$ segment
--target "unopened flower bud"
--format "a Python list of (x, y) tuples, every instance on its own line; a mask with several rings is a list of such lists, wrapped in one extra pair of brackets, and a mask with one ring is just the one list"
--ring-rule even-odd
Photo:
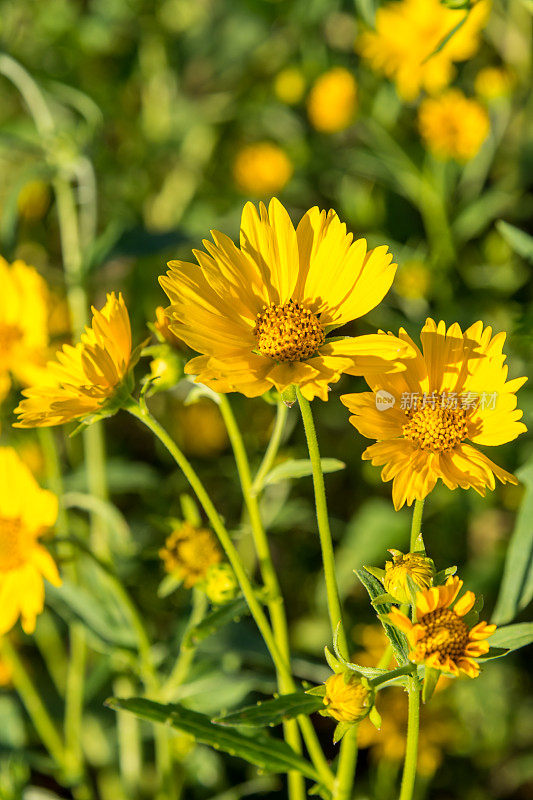
[(236, 577), (230, 565), (226, 563), (221, 563), (217, 564), (212, 564), (209, 568), (206, 575), (204, 589), (207, 596), (212, 603), (217, 605), (221, 605), (235, 598), (239, 589)]
[(410, 577), (419, 590), (425, 590), (431, 586), (435, 573), (434, 565), (432, 560), (419, 553), (410, 553), (404, 554), (397, 550), (390, 549), (393, 559), (385, 563), (385, 574), (383, 580), (383, 584), (387, 593), (400, 603), (410, 603), (412, 598), (406, 576)]
[(326, 708), (322, 713), (331, 716), (339, 722), (352, 723), (358, 722), (368, 715), (374, 705), (374, 691), (366, 679), (350, 671), (336, 673), (325, 681), (326, 692), (323, 701)]

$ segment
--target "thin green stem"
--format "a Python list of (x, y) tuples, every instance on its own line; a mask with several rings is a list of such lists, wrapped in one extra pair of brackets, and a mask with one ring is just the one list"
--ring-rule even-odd
[(86, 639), (84, 629), (80, 623), (69, 626), (69, 643), (70, 647), (67, 680), (65, 690), (65, 718), (64, 722), (65, 744), (65, 757), (69, 768), (74, 774), (83, 772), (83, 755), (81, 741), (81, 737), (84, 701), (84, 695), (86, 660)]
[(301, 411), (307, 442), (309, 454), (312, 466), (317, 519), (322, 555), (326, 586), (328, 608), (332, 633), (334, 638), (338, 627), (338, 640), (339, 650), (344, 658), (349, 658), (347, 639), (344, 628), (336, 574), (334, 553), (328, 514), (324, 481), (316, 431), (310, 404), (297, 387), (297, 395)]
[(16, 61), (5, 53), (0, 53), (0, 73), (9, 79), (21, 94), (34, 121), (38, 132), (42, 136), (50, 135), (55, 129), (54, 120), (42, 93), (39, 87), (27, 71)]
[(252, 492), (256, 494), (260, 493), (263, 487), (265, 477), (271, 469), (279, 449), (288, 413), (288, 408), (281, 398), (278, 402), (275, 422), (269, 442), (262, 461), (252, 483)]
[[(162, 702), (168, 702), (173, 700), (176, 689), (183, 684), (186, 680), (195, 657), (197, 648), (194, 645), (186, 648), (181, 648), (179, 655), (171, 672), (161, 690), (160, 695)], [(205, 614), (207, 607), (207, 599), (205, 594), (196, 588), (193, 592), (193, 604), (187, 628), (189, 629), (200, 623)]]
[(413, 552), (416, 546), (417, 540), (421, 532), (422, 521), (424, 504), (424, 500), (416, 500), (413, 510), (410, 538), (410, 552)]
[(373, 687), (376, 687), (397, 677), (402, 676), (411, 675), (416, 672), (416, 665), (410, 663), (396, 669), (390, 670), (385, 674), (372, 679), (370, 682)]
[(45, 747), (57, 765), (62, 769), (65, 764), (65, 753), (63, 743), (53, 721), (43, 703), (25, 667), (16, 650), (12, 645), (8, 636), (2, 636), (0, 640), (0, 653), (11, 669), (13, 685), (18, 693), (39, 736)]
[(334, 786), (333, 795), (334, 800), (351, 800), (353, 788), (353, 784), (357, 762), (358, 748), (357, 743), (358, 725), (354, 725), (347, 732), (343, 738), (339, 759), (337, 774)]

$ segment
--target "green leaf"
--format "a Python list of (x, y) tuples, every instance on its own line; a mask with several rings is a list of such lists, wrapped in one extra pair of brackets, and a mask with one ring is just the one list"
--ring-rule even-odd
[(209, 613), (197, 624), (189, 628), (183, 639), (182, 646), (185, 648), (195, 647), (202, 641), (213, 634), (226, 625), (238, 619), (249, 612), (246, 600), (240, 596), (217, 608)]
[[(338, 647), (338, 638), (340, 625), (338, 625), (334, 635), (334, 648), (337, 658), (336, 660), (329, 652), (327, 646), (325, 649), (328, 663), (333, 670), (337, 672), (341, 671), (341, 665), (346, 669), (358, 673), (367, 678), (375, 678), (381, 676), (387, 672), (387, 670), (375, 667), (367, 667), (356, 664), (356, 663), (347, 661), (340, 653)], [(332, 666), (333, 660), (336, 662), (336, 667)]]
[[(282, 481), (304, 477), (312, 475), (312, 462), (308, 459), (291, 459), (275, 466), (266, 476), (264, 480), (264, 486), (274, 484)], [(321, 460), (322, 472), (327, 473), (335, 472), (345, 468), (345, 463), (335, 458), (323, 458)]]
[(143, 719), (164, 724), (193, 736), (197, 742), (246, 760), (260, 769), (280, 774), (294, 769), (307, 777), (318, 782), (319, 778), (313, 766), (289, 747), (286, 743), (263, 732), (254, 732), (252, 737), (239, 732), (213, 723), (208, 716), (189, 710), (178, 704), (163, 705), (141, 698), (120, 699), (112, 698), (106, 701), (106, 705), (115, 710), (123, 710), (128, 711)]
[[(405, 665), (408, 661), (408, 650), (407, 641), (404, 635), (388, 622), (385, 616), (389, 612), (391, 607), (387, 602), (375, 608), (380, 618), (388, 638), (392, 646), (394, 654), (400, 666)], [(383, 588), (380, 582), (365, 570), (357, 570), (355, 574), (367, 590), (371, 600), (383, 593)]]
[(511, 651), (515, 650), (533, 643), (533, 622), (524, 622), (498, 628), (490, 638), (490, 645), (501, 648), (506, 648)]
[(442, 672), (436, 669), (429, 667), (426, 664), (422, 693), (423, 703), (427, 703), (431, 698), (434, 692)]
[(457, 571), (457, 566), (452, 566), (447, 568), (436, 573), (433, 583), (436, 586), (445, 584), (448, 578), (449, 577), (455, 575)]
[(517, 472), (517, 476), (526, 487), (524, 498), (516, 520), (514, 531), (511, 538), (506, 557), (502, 582), (492, 621), (499, 625), (510, 622), (520, 610), (526, 607), (533, 597), (533, 525), (531, 521), (533, 517), (533, 458)]
[(162, 599), (169, 596), (180, 587), (182, 583), (182, 579), (177, 577), (172, 574), (167, 574), (161, 581), (158, 587), (157, 592), (157, 596)]
[(344, 736), (352, 727), (354, 723), (344, 722), (339, 722), (336, 727), (334, 732), (333, 739), (333, 743), (336, 744), (341, 741)]
[(463, 622), (470, 628), (474, 626), (479, 621), (479, 617), (484, 605), (484, 596), (480, 594), (476, 596), (474, 604), (472, 608), (463, 618)]
[(413, 609), (416, 609), (416, 605), (417, 601), (416, 598), (419, 588), (409, 574), (406, 574), (406, 580)]
[(301, 714), (308, 715), (324, 707), (322, 698), (318, 696), (313, 696), (304, 692), (295, 692), (280, 697), (257, 703), (256, 705), (245, 707), (224, 716), (213, 719), (213, 723), (229, 726), (244, 726), (261, 727), (279, 725), (284, 721), (296, 717)]
[(496, 227), (499, 232), (506, 241), (513, 251), (528, 261), (533, 262), (533, 237), (527, 233), (512, 225), (502, 220), (496, 221)]

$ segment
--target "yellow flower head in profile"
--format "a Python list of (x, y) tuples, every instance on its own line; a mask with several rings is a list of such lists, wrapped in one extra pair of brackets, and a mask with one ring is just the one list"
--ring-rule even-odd
[(339, 722), (352, 723), (358, 722), (368, 715), (374, 704), (374, 693), (366, 679), (350, 671), (335, 673), (325, 681), (326, 692), (323, 699), (325, 710), (320, 713), (333, 717)]
[(215, 538), (210, 530), (196, 527), (188, 522), (184, 522), (166, 539), (165, 547), (160, 550), (159, 554), (164, 563), (165, 570), (182, 580), (188, 589), (206, 578), (208, 571), (212, 565), (217, 564), (222, 561), (222, 554)]
[(500, 67), (487, 67), (480, 70), (476, 76), (474, 86), (476, 94), (484, 100), (489, 102), (508, 95), (512, 90), (514, 83), (513, 75), (505, 69)]
[(465, 21), (455, 32), (438, 53), (434, 52), (445, 38), (465, 17), (465, 11), (448, 8), (438, 0), (393, 0), (377, 9), (375, 21), (375, 30), (363, 33), (356, 44), (357, 49), (375, 71), (383, 73), (395, 82), (399, 94), (405, 101), (415, 100), (422, 88), (431, 93), (439, 92), (450, 83), (455, 73), (454, 63), (469, 59), (479, 48), (480, 34), (490, 11), (490, 0), (480, 0), (474, 3)]
[(25, 398), (14, 411), (19, 417), (16, 427), (39, 427), (56, 425), (87, 418), (97, 413), (105, 412), (113, 398), (128, 376), (128, 372), (133, 365), (130, 321), (122, 295), (107, 294), (107, 302), (100, 311), (93, 307), (93, 320), (76, 346), (66, 345), (57, 354), (57, 361), (48, 362), (46, 380), (22, 392)]
[(41, 489), (26, 466), (22, 462), (13, 448), (0, 448), (0, 636), (9, 631), (20, 616), (24, 632), (31, 633), (35, 630), (36, 616), (42, 612), (44, 605), (44, 578), (57, 587), (62, 584), (54, 561), (38, 540), (56, 521), (58, 509), (58, 500), (52, 492)]
[(238, 152), (233, 165), (233, 175), (236, 183), (243, 193), (259, 197), (274, 194), (282, 190), (293, 175), (293, 166), (287, 154), (278, 146), (267, 141), (246, 145)]
[(421, 102), (418, 114), (418, 122), (421, 135), (426, 147), (439, 158), (444, 159), (452, 158), (460, 162), (466, 162), (476, 156), (490, 131), (490, 121), (486, 110), (478, 101), (465, 97), (458, 89), (451, 89), (437, 98), (427, 98)]
[[(492, 329), (479, 321), (463, 333), (457, 322), (446, 329), (445, 323), (428, 319), (421, 333), (422, 351), (417, 347), (404, 330), (400, 330), (400, 338), (412, 345), (417, 356), (405, 362), (406, 371), (393, 374), (365, 376), (372, 392), (344, 395), (341, 399), (352, 414), (349, 420), (364, 437), (379, 440), (364, 451), (362, 458), (382, 467), (383, 481), (393, 480), (393, 501), (396, 509), (427, 497), (439, 479), (450, 489), (472, 488), (484, 496), (487, 487), (493, 491), (496, 477), (503, 483), (518, 483), (515, 477), (499, 467), (470, 443), (496, 446), (513, 440), (527, 428), (520, 420), (523, 414), (517, 407), (516, 392), (527, 379), (522, 377), (507, 381), (506, 357), (502, 352), (506, 334), (500, 333), (492, 338)], [(380, 332), (384, 338), (391, 335)]]
[(19, 260), (9, 265), (0, 255), (0, 400), (8, 393), (11, 384), (10, 373), (22, 384), (27, 386), (41, 377), (48, 354), (49, 337), (48, 330), (49, 297), (46, 282), (34, 268)]
[(397, 550), (391, 549), (389, 551), (393, 557), (391, 561), (385, 562), (385, 574), (383, 578), (383, 584), (387, 593), (400, 603), (410, 603), (411, 598), (407, 577), (408, 575), (419, 589), (426, 589), (431, 586), (435, 573), (433, 561), (420, 553), (410, 553), (404, 554)]
[(458, 676), (461, 672), (472, 678), (479, 676), (479, 664), (475, 659), (486, 654), (489, 649), (489, 644), (486, 640), (496, 629), (496, 625), (479, 622), (470, 629), (463, 618), (473, 608), (476, 598), (473, 592), (468, 591), (456, 602), (457, 596), (464, 582), (456, 577), (450, 577), (444, 586), (434, 587), (416, 594), (416, 623), (412, 623), (399, 609), (393, 608), (388, 615), (392, 623), (406, 634), (411, 647), (409, 658), (413, 663), (423, 663), (432, 668)]
[(336, 67), (322, 74), (315, 82), (309, 94), (307, 102), (307, 109), (309, 120), (316, 130), (326, 133), (333, 133), (344, 130), (352, 123), (357, 108), (357, 84), (351, 72), (342, 67)]
[(328, 384), (337, 381), (344, 371), (362, 375), (363, 370), (396, 368), (398, 354), (405, 348), (404, 355), (411, 349), (398, 339), (391, 340), (376, 334), (358, 337), (343, 337), (329, 342), (326, 336), (331, 330), (364, 315), (378, 304), (390, 288), (396, 268), (385, 245), (368, 251), (365, 239), (354, 241), (334, 211), (324, 212), (315, 207), (305, 214), (295, 230), (287, 212), (277, 199), (272, 199), (268, 209), (261, 203), (259, 214), (253, 204), (247, 203), (242, 214), (240, 249), (224, 234), (212, 231), (214, 243), (203, 240), (207, 252), (194, 251), (200, 266), (179, 261), (170, 261), (168, 274), (159, 280), (171, 303), (167, 311), (171, 319), (170, 330), (201, 354), (186, 365), (185, 372), (197, 376), (196, 380), (219, 392), (238, 391), (250, 397), (261, 395), (272, 387), (282, 391), (293, 384), (298, 385), (307, 400), (317, 396), (327, 400)]

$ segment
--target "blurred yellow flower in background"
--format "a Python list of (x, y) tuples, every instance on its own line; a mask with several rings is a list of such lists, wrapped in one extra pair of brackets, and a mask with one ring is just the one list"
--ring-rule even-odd
[(296, 67), (287, 67), (278, 73), (274, 82), (274, 91), (279, 100), (288, 105), (295, 105), (302, 99), (306, 86), (305, 78), (301, 70)]
[[(480, 451), (468, 443), (496, 446), (511, 441), (528, 429), (520, 420), (523, 414), (517, 407), (516, 391), (525, 383), (526, 378), (507, 379), (508, 368), (502, 350), (506, 335), (501, 332), (492, 338), (492, 329), (478, 321), (463, 333), (457, 322), (447, 329), (443, 321), (436, 323), (429, 317), (421, 333), (422, 353), (402, 328), (399, 337), (411, 345), (417, 357), (405, 361), (406, 371), (393, 374), (364, 376), (373, 391), (342, 396), (341, 400), (351, 412), (350, 421), (363, 436), (379, 440), (363, 452), (362, 458), (382, 467), (382, 481), (393, 480), (392, 496), (396, 510), (416, 499), (422, 500), (431, 492), (439, 478), (449, 489), (472, 488), (483, 496), (487, 488), (495, 489), (495, 476), (503, 483), (518, 483), (514, 476), (499, 467)], [(390, 400), (383, 410), (377, 401), (383, 395)]]
[(11, 384), (11, 374), (22, 384), (26, 386), (41, 378), (48, 354), (49, 337), (48, 332), (49, 297), (46, 282), (34, 268), (19, 260), (9, 265), (0, 255), (0, 400), (8, 394)]
[(166, 571), (182, 580), (186, 588), (190, 588), (200, 581), (204, 580), (211, 566), (222, 561), (222, 553), (214, 536), (210, 530), (196, 527), (188, 522), (183, 522), (178, 528), (174, 530), (166, 540), (165, 545), (159, 552)]
[(448, 8), (438, 0), (394, 0), (377, 9), (375, 23), (375, 30), (364, 32), (355, 44), (358, 50), (375, 71), (383, 73), (395, 82), (399, 94), (405, 101), (415, 100), (422, 88), (431, 93), (439, 92), (450, 83), (455, 73), (454, 62), (463, 61), (474, 55), (480, 45), (480, 34), (490, 11), (490, 1), (480, 0), (474, 4), (465, 22), (454, 34), (439, 52), (432, 55), (441, 42), (465, 16), (465, 11)]
[(41, 382), (23, 391), (24, 398), (14, 412), (20, 417), (14, 427), (34, 427), (58, 425), (78, 419), (83, 419), (104, 410), (124, 381), (132, 364), (132, 343), (129, 316), (121, 293), (117, 298), (114, 292), (109, 294), (105, 305), (100, 312), (93, 307), (93, 320), (75, 347), (67, 344), (56, 355), (57, 360), (48, 363), (46, 373)]
[(169, 261), (169, 272), (159, 280), (171, 303), (167, 311), (171, 318), (170, 330), (202, 355), (188, 362), (184, 372), (197, 376), (196, 380), (219, 392), (239, 391), (250, 397), (259, 396), (274, 386), (279, 391), (298, 384), (307, 400), (317, 396), (327, 400), (329, 383), (336, 382), (344, 371), (359, 375), (364, 370), (396, 369), (398, 355), (404, 348), (406, 356), (411, 349), (398, 339), (388, 340), (378, 335), (337, 338), (331, 342), (325, 337), (331, 330), (366, 314), (380, 302), (391, 286), (396, 268), (386, 245), (368, 251), (365, 239), (354, 241), (334, 211), (324, 212), (315, 207), (305, 214), (295, 231), (287, 211), (277, 199), (272, 199), (268, 209), (261, 202), (259, 211), (249, 202), (242, 211), (240, 249), (224, 234), (212, 230), (214, 244), (204, 240), (207, 252), (194, 251), (200, 266), (180, 261)]
[(476, 156), (490, 131), (490, 121), (486, 110), (477, 100), (467, 98), (459, 89), (451, 89), (437, 98), (426, 98), (421, 102), (418, 114), (418, 122), (421, 136), (428, 149), (437, 157), (443, 159), (452, 158), (460, 162), (466, 162)]
[(44, 578), (54, 585), (59, 586), (61, 581), (54, 561), (38, 540), (56, 521), (58, 510), (57, 497), (51, 492), (40, 488), (26, 465), (22, 462), (13, 448), (0, 448), (0, 636), (10, 630), (20, 616), (24, 632), (31, 633), (35, 630), (36, 616), (42, 612), (44, 605)]
[(293, 165), (287, 155), (278, 145), (265, 141), (244, 146), (238, 153), (233, 164), (233, 175), (236, 183), (243, 193), (255, 196), (265, 196), (277, 193), (283, 189), (293, 175)]
[(41, 219), (47, 211), (51, 201), (51, 194), (47, 183), (41, 180), (33, 180), (25, 184), (21, 189), (18, 195), (17, 202), (18, 213), (24, 220), (33, 221)]
[(326, 133), (332, 133), (344, 130), (351, 124), (355, 115), (357, 104), (357, 85), (352, 73), (342, 67), (336, 67), (322, 74), (314, 83), (309, 94), (307, 102), (307, 110), (310, 122), (316, 130)]
[(489, 651), (489, 643), (485, 640), (492, 635), (496, 629), (496, 625), (480, 621), (470, 629), (463, 618), (474, 606), (476, 598), (473, 592), (468, 591), (455, 603), (457, 596), (464, 582), (456, 577), (450, 577), (444, 586), (436, 586), (416, 594), (416, 622), (414, 623), (395, 606), (388, 615), (392, 623), (406, 634), (412, 649), (408, 656), (411, 661), (458, 676), (461, 672), (472, 678), (479, 676), (479, 663), (475, 660)]
[(409, 260), (399, 265), (394, 285), (394, 291), (402, 297), (408, 300), (415, 300), (426, 297), (429, 288), (431, 284), (431, 274), (429, 270), (422, 261), (414, 260)]
[[(4, 687), (9, 685), (11, 681), (12, 671), (10, 666), (4, 659), (0, 657), (0, 687)], [(1, 649), (1, 642), (0, 647)]]
[(476, 76), (474, 86), (476, 94), (485, 101), (489, 101), (509, 95), (513, 87), (515, 82), (512, 75), (506, 69), (499, 67), (487, 67), (480, 70)]
[(176, 423), (173, 429), (177, 440), (181, 448), (190, 456), (208, 458), (216, 456), (228, 446), (228, 437), (227, 430), (217, 405), (209, 399), (201, 398), (189, 404), (180, 403), (172, 412)]
[(230, 564), (226, 563), (214, 563), (208, 569), (205, 578), (205, 584), (204, 588), (207, 596), (212, 603), (217, 605), (226, 603), (237, 595), (239, 587), (235, 574)]

